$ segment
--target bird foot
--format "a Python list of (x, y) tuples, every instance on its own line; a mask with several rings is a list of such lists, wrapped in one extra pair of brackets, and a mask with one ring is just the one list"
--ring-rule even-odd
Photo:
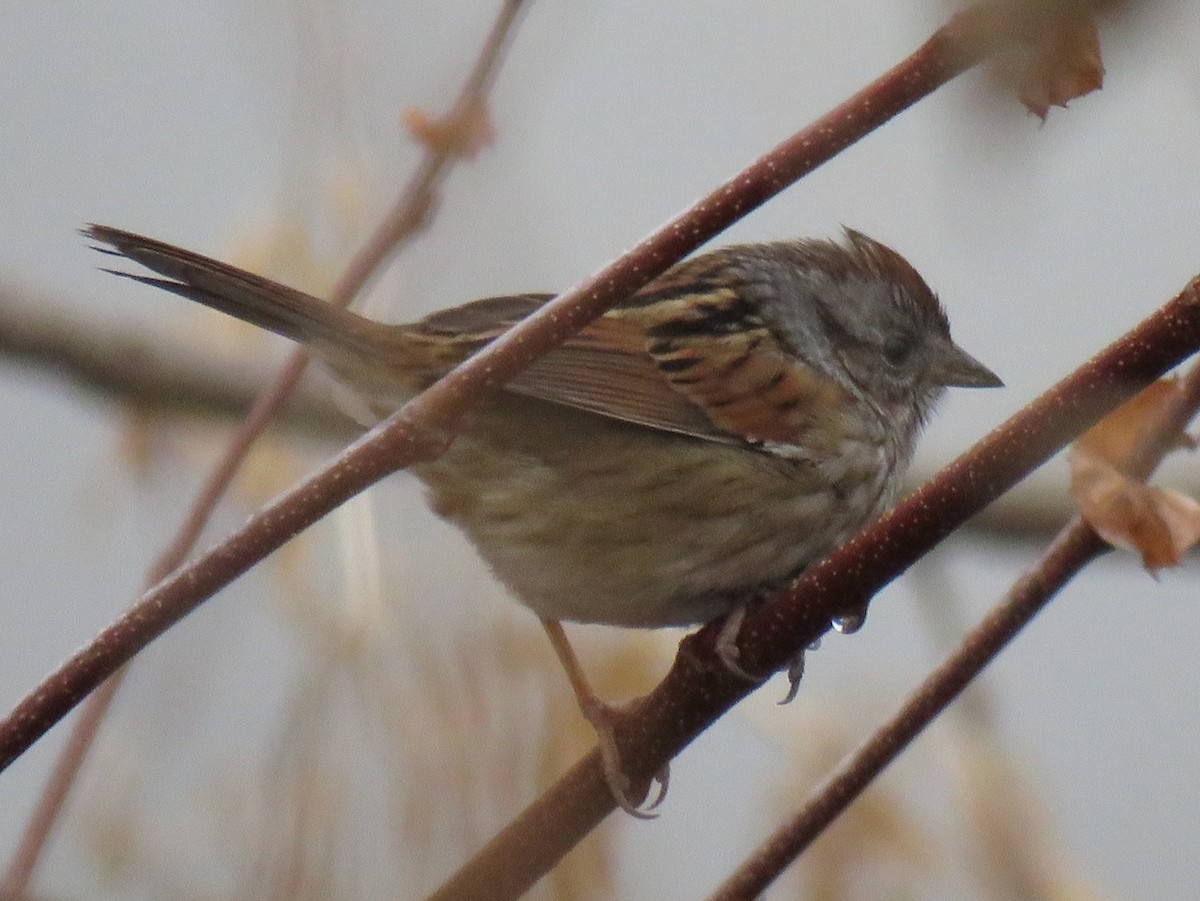
[(632, 788), (631, 781), (622, 766), (615, 736), (615, 724), (620, 715), (618, 711), (593, 696), (585, 702), (581, 701), (580, 708), (584, 717), (592, 726), (596, 733), (606, 782), (615, 801), (622, 810), (638, 819), (649, 820), (659, 816), (655, 811), (662, 803), (666, 796), (670, 779), (669, 763), (652, 778), (651, 785), (658, 784), (658, 789), (650, 803), (642, 806), (631, 800), (630, 795)]
[[(721, 625), (714, 642), (714, 650), (722, 665), (736, 676), (754, 684), (765, 682), (769, 675), (754, 675), (745, 670), (739, 662), (740, 650), (737, 642), (747, 611), (747, 606), (740, 606), (732, 610)], [(802, 649), (789, 663), (786, 673), (789, 683), (789, 688), (785, 696), (779, 703), (785, 705), (791, 702), (798, 693), (805, 666), (805, 653)]]
[(714, 650), (722, 665), (733, 674), (753, 684), (759, 684), (765, 681), (769, 676), (754, 675), (745, 670), (740, 663), (740, 649), (737, 642), (741, 628), (747, 613), (747, 606), (741, 605), (732, 609), (721, 625), (714, 642)]
[(653, 812), (665, 799), (669, 782), (669, 763), (652, 778), (650, 785), (657, 783), (660, 788), (651, 803), (642, 808), (629, 799), (633, 784), (622, 767), (614, 728), (621, 712), (601, 701), (590, 686), (560, 622), (542, 617), (542, 625), (571, 684), (579, 709), (596, 733), (606, 782), (617, 805), (630, 815), (640, 819), (653, 819), (658, 815)]

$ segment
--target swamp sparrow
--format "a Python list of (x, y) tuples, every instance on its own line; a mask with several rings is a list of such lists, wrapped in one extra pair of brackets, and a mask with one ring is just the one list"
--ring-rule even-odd
[[(807, 240), (726, 247), (683, 262), (610, 310), (478, 404), (443, 455), (411, 469), (426, 485), (433, 510), (461, 527), (510, 592), (543, 618), (643, 627), (696, 624), (730, 612), (755, 588), (780, 583), (845, 542), (893, 501), (922, 425), (947, 386), (988, 387), (1002, 384), (994, 374), (952, 342), (945, 314), (930, 288), (900, 254), (849, 229), (842, 242)], [(85, 234), (164, 277), (127, 276), (176, 293), (303, 343), (352, 392), (364, 423), (379, 420), (552, 296), (537, 294), (482, 299), (403, 325), (380, 324), (236, 268), (151, 239), (104, 226), (92, 226)]]

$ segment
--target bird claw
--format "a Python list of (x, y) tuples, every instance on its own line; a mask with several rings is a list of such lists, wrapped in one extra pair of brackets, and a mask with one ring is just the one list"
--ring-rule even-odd
[(805, 653), (802, 649), (792, 660), (789, 665), (786, 673), (789, 683), (789, 688), (784, 698), (777, 703), (781, 706), (790, 704), (798, 694), (805, 667)]
[[(755, 684), (764, 683), (769, 676), (757, 676), (746, 671), (739, 663), (740, 650), (737, 641), (739, 633), (747, 612), (746, 606), (740, 606), (733, 609), (722, 624), (714, 642), (714, 650), (721, 663), (733, 674)], [(789, 683), (789, 688), (784, 698), (777, 703), (784, 705), (791, 703), (798, 694), (805, 667), (805, 650), (800, 650), (789, 664), (786, 673)]]
[(714, 642), (714, 649), (718, 658), (728, 671), (752, 684), (761, 684), (767, 677), (754, 675), (745, 670), (739, 663), (740, 651), (737, 641), (747, 611), (745, 606), (737, 606), (729, 613), (722, 624)]
[(651, 820), (659, 817), (655, 811), (665, 799), (670, 782), (670, 768), (668, 763), (652, 778), (651, 785), (658, 783), (659, 789), (650, 803), (642, 807), (630, 800), (631, 783), (621, 764), (619, 752), (615, 737), (614, 724), (616, 710), (595, 699), (582, 709), (583, 715), (592, 726), (596, 733), (606, 783), (618, 807), (636, 819)]

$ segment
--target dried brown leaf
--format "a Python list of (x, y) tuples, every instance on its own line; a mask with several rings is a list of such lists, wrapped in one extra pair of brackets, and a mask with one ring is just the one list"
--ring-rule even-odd
[[(1114, 546), (1139, 553), (1145, 566), (1152, 571), (1178, 564), (1183, 554), (1200, 540), (1200, 503), (1179, 493), (1147, 485), (1131, 477), (1124, 471), (1133, 449), (1153, 413), (1178, 387), (1176, 380), (1160, 380), (1150, 386), (1082, 436), (1071, 452), (1072, 493), (1083, 517), (1103, 539)], [(1191, 439), (1180, 432), (1175, 441), (1176, 446), (1194, 447)]]
[(1065, 106), (1069, 101), (1102, 87), (1104, 72), (1096, 24), (1089, 9), (1065, 3), (1062, 13), (1052, 19), (1052, 23), (1032, 42), (1019, 87), (1019, 99), (1029, 110), (1044, 120), (1051, 106)]
[[(1073, 455), (1085, 454), (1103, 460), (1123, 472), (1127, 472), (1126, 463), (1132, 456), (1136, 444), (1143, 436), (1146, 430), (1157, 418), (1157, 412), (1180, 388), (1178, 379), (1173, 377), (1161, 379), (1153, 383), (1111, 413), (1081, 436), (1074, 445)], [(1195, 447), (1195, 441), (1181, 431), (1171, 439), (1170, 446), (1176, 449), (1190, 449)]]

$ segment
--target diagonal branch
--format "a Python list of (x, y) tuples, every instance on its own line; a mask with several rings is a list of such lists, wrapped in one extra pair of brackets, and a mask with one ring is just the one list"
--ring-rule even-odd
[[(1109, 547), (1078, 514), (1058, 534), (1039, 559), (1013, 587), (1001, 603), (963, 639), (959, 647), (923, 681), (901, 708), (864, 743), (847, 756), (811, 794), (796, 816), (781, 827), (759, 846), (711, 897), (711, 901), (757, 898), (862, 792), (968, 685), (1081, 568)], [(1143, 478), (1150, 474), (1200, 407), (1200, 364), (1193, 365), (1168, 403), (1159, 408), (1127, 461), (1119, 467)]]

